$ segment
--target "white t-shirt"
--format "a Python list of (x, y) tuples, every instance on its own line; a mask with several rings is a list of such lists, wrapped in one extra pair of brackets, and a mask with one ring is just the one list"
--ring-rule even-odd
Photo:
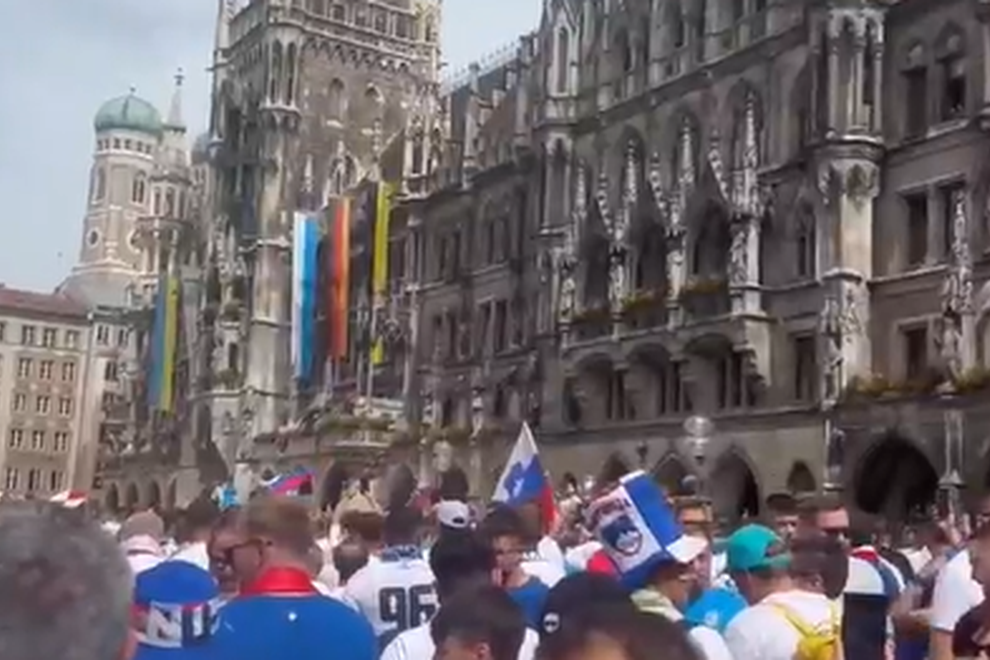
[[(383, 651), (379, 660), (430, 660), (434, 657), (435, 649), (431, 634), (430, 623), (428, 622), (422, 625), (399, 634)], [(539, 644), (539, 636), (531, 629), (527, 629), (518, 655), (518, 660), (532, 660)]]
[(170, 559), (188, 562), (201, 568), (208, 571), (210, 570), (210, 563), (206, 542), (194, 542), (181, 546), (171, 557)]
[(397, 634), (422, 625), (432, 618), (439, 606), (434, 586), (434, 576), (427, 562), (420, 558), (372, 561), (351, 577), (345, 588), (345, 596), (356, 604), (359, 610), (370, 622), (380, 643), (386, 643)]
[(965, 550), (957, 553), (942, 569), (937, 577), (933, 593), (930, 611), (930, 625), (932, 629), (951, 633), (959, 619), (968, 611), (983, 602), (983, 590), (973, 578), (969, 551)]
[(740, 612), (727, 626), (724, 637), (732, 658), (736, 660), (793, 660), (801, 637), (800, 633), (774, 605), (783, 606), (811, 627), (827, 627), (837, 623), (841, 614), (837, 605), (822, 594), (799, 590), (790, 591), (772, 594), (759, 603)]
[(520, 566), (529, 575), (535, 577), (551, 588), (566, 576), (564, 555), (557, 542), (548, 537), (544, 536), (537, 545), (534, 553), (529, 554)]

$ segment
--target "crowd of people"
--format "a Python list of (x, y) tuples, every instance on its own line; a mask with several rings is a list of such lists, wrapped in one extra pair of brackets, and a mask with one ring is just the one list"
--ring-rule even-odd
[(698, 497), (667, 498), (646, 474), (635, 473), (601, 484), (591, 493), (561, 502), (553, 521), (538, 502), (478, 509), (449, 494), (422, 505), (412, 502), (382, 511), (354, 510), (325, 522), (293, 498), (263, 495), (222, 511), (208, 498), (191, 503), (170, 530), (154, 511), (135, 512), (118, 526), (48, 501), (0, 503), (0, 660), (463, 660), (941, 660), (990, 657), (990, 607), (983, 606), (985, 585), (990, 585), (990, 496), (978, 504), (967, 527), (935, 516), (898, 527), (851, 523), (840, 498), (775, 495), (767, 499), (764, 518), (717, 530), (708, 502)]

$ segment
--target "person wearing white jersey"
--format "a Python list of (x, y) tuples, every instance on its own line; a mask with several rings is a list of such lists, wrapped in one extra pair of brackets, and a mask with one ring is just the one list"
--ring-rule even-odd
[[(430, 563), (436, 580), (436, 590), (441, 610), (453, 600), (455, 595), (495, 584), (496, 558), (493, 548), (476, 534), (467, 531), (459, 534), (441, 534), (431, 553)], [(379, 660), (410, 660), (429, 659), (435, 656), (436, 648), (431, 632), (431, 622), (427, 622), (401, 633), (388, 644)], [(518, 660), (531, 660), (540, 639), (533, 630), (527, 629), (518, 654)]]
[(353, 576), (345, 588), (345, 596), (353, 602), (372, 625), (379, 642), (380, 648), (384, 648), (399, 633), (421, 625), (431, 619), (438, 606), (434, 586), (434, 576), (429, 564), (424, 560), (418, 542), (421, 516), (411, 508), (401, 508), (389, 512), (384, 521), (383, 534), (384, 547), (377, 562), (370, 562)]

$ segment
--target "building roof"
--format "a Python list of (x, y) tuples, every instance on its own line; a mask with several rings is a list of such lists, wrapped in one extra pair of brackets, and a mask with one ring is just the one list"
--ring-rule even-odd
[(163, 125), (161, 115), (154, 105), (137, 96), (133, 91), (127, 95), (115, 98), (104, 103), (97, 112), (94, 121), (94, 127), (97, 132), (116, 130), (131, 130), (145, 133), (155, 136), (161, 135)]
[(0, 313), (10, 315), (45, 316), (86, 320), (88, 313), (87, 308), (76, 300), (66, 295), (58, 293), (44, 293), (12, 288), (0, 284)]

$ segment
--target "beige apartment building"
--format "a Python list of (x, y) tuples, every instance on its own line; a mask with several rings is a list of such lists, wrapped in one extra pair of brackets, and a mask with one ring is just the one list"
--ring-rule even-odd
[(92, 374), (90, 354), (90, 317), (85, 307), (63, 295), (23, 291), (0, 285), (0, 426), (3, 436), (0, 464), (3, 476), (2, 494), (9, 497), (35, 496), (45, 497), (71, 487), (87, 488), (90, 484), (79, 481), (80, 449), (86, 441), (87, 420), (96, 413), (90, 406), (80, 405)]

